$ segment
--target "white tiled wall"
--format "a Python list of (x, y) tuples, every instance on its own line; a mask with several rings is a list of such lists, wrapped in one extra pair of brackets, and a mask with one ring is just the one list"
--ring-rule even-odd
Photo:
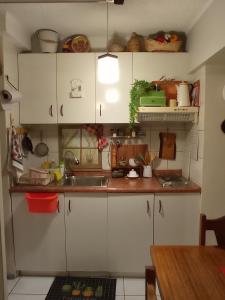
[[(123, 143), (135, 143), (139, 144), (144, 143), (148, 144), (149, 150), (154, 152), (158, 158), (159, 152), (160, 143), (159, 134), (161, 132), (170, 132), (176, 134), (176, 147), (177, 151), (175, 160), (163, 160), (157, 158), (154, 162), (153, 168), (158, 169), (184, 169), (187, 164), (187, 139), (191, 140), (190, 136), (191, 129), (187, 127), (184, 123), (152, 123), (142, 127), (143, 131), (145, 132), (145, 136), (137, 139), (131, 140), (124, 140)], [(34, 148), (40, 141), (40, 137), (41, 129), (43, 132), (43, 142), (46, 142), (49, 148), (49, 155), (40, 158), (36, 156), (29, 153), (28, 157), (24, 159), (24, 165), (26, 170), (30, 167), (40, 167), (41, 163), (46, 160), (50, 161), (54, 161), (58, 164), (59, 158), (58, 125), (36, 125), (29, 128), (29, 137), (31, 138)], [(108, 136), (109, 144), (107, 147), (103, 149), (102, 156), (102, 168), (105, 170), (110, 170), (110, 138), (111, 134), (110, 130), (111, 126), (105, 126), (104, 134), (107, 138)], [(202, 141), (203, 134), (201, 134), (199, 140)], [(194, 164), (192, 167), (194, 168)]]
[[(159, 152), (160, 143), (159, 134), (161, 132), (170, 132), (176, 134), (176, 147), (177, 151), (175, 160), (169, 160), (155, 159), (153, 167), (155, 169), (183, 169), (184, 165), (184, 156), (186, 144), (186, 140), (188, 132), (188, 130), (183, 123), (153, 123), (140, 127), (145, 132), (145, 136), (134, 140), (129, 140), (130, 143), (135, 143), (139, 144), (141, 143), (148, 144), (149, 150), (155, 153), (158, 158)], [(108, 147), (103, 150), (102, 160), (103, 158), (103, 169), (110, 169), (108, 161), (108, 155), (110, 148)], [(105, 133), (109, 138), (110, 134), (110, 130), (106, 128)], [(127, 143), (126, 139), (124, 142)], [(109, 141), (110, 143), (110, 138)]]
[(36, 168), (40, 167), (41, 163), (47, 160), (50, 161), (55, 161), (57, 165), (59, 161), (59, 154), (58, 133), (58, 126), (56, 125), (36, 125), (28, 128), (28, 135), (31, 140), (32, 140), (33, 147), (35, 150), (35, 146), (40, 142), (40, 138), (41, 130), (43, 133), (43, 137), (42, 141), (47, 144), (49, 148), (49, 152), (47, 156), (42, 157), (38, 157), (29, 153), (27, 158), (24, 159), (24, 166), (25, 170), (27, 170), (31, 167)]

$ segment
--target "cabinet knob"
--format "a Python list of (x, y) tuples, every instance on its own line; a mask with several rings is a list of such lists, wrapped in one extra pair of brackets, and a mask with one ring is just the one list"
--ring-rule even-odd
[(60, 108), (60, 115), (63, 116), (63, 103)]

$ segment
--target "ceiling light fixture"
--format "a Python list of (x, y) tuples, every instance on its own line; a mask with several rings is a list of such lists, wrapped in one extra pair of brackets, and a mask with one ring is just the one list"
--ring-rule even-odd
[(118, 56), (109, 53), (108, 50), (108, 34), (109, 36), (108, 23), (109, 23), (108, 18), (109, 13), (108, 2), (107, 5), (107, 32), (106, 51), (108, 53), (98, 56), (98, 81), (105, 84), (111, 84), (116, 83), (119, 79), (119, 69)]

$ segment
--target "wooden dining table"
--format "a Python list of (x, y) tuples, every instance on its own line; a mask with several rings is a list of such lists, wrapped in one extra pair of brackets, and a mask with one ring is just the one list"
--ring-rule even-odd
[(222, 249), (215, 246), (151, 246), (151, 254), (153, 265), (155, 271), (161, 297), (162, 300), (225, 300), (225, 249)]

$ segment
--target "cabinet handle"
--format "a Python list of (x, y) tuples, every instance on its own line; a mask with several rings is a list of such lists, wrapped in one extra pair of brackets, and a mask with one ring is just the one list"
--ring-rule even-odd
[(53, 117), (53, 106), (51, 104), (49, 111), (50, 116)]
[(147, 214), (150, 216), (151, 215), (150, 208), (149, 200), (147, 200)]
[(100, 105), (100, 118), (102, 114), (101, 107), (101, 103)]
[(69, 200), (68, 209), (70, 214), (71, 210), (71, 200)]
[(160, 199), (159, 202), (159, 213), (162, 214), (162, 203)]
[(60, 213), (59, 201), (58, 200), (57, 207), (58, 213)]
[(60, 113), (62, 117), (63, 115), (63, 103), (60, 108)]

